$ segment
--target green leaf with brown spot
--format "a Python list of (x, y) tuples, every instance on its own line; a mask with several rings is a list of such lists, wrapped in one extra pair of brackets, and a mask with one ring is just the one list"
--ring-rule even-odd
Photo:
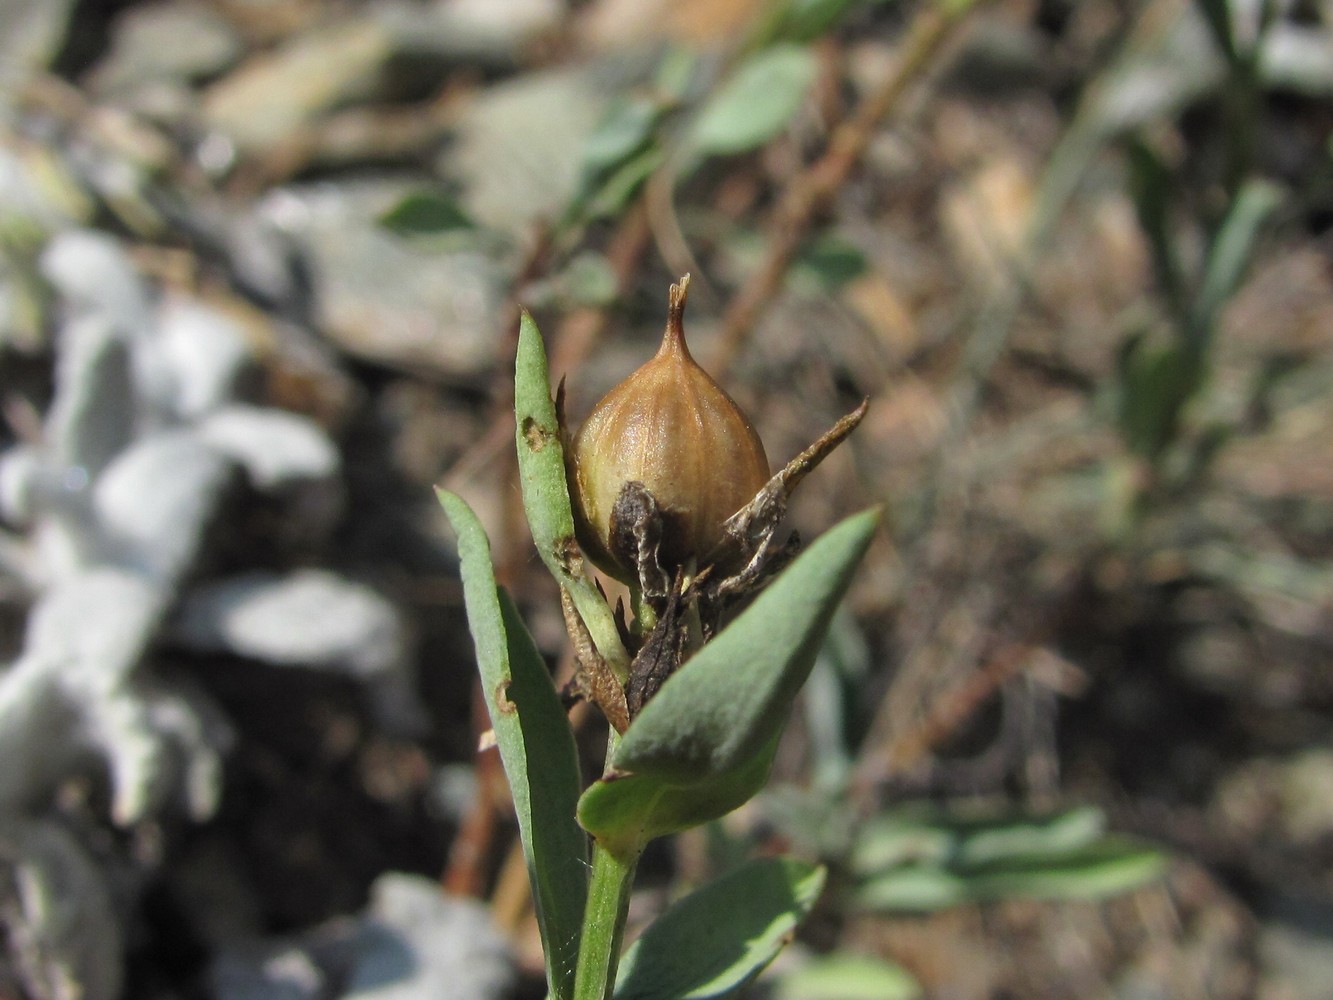
[(484, 696), (513, 799), (547, 961), (548, 982), (554, 998), (571, 997), (587, 883), (588, 842), (574, 818), (581, 780), (572, 732), (545, 663), (507, 594), (495, 582), (488, 541), (477, 517), (461, 498), (442, 489), (436, 494), (457, 536), (465, 603)]
[(567, 589), (601, 656), (622, 680), (627, 674), (629, 661), (609, 606), (585, 570), (584, 558), (576, 540), (572, 507), (568, 490), (562, 432), (550, 388), (548, 364), (542, 337), (532, 318), (525, 310), (521, 317), (515, 374), (516, 447), (525, 512), (539, 556), (561, 586)]

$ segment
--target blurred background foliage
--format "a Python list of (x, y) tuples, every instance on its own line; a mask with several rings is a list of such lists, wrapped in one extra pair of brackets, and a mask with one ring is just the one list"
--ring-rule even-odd
[[(798, 1000), (904, 997), (1324, 998), (1333, 979), (1333, 230), (1333, 7), (1323, 0), (297, 0), (4, 0), (0, 17), (0, 710), (0, 997), (538, 996), (541, 960), (495, 756), (474, 753), (482, 723), (453, 550), (430, 486), (460, 491), (487, 524), (500, 574), (557, 672), (569, 670), (556, 596), (532, 557), (513, 482), (511, 375), (520, 304), (540, 321), (572, 422), (654, 349), (670, 280), (692, 272), (691, 347), (752, 416), (776, 465), (868, 395), (866, 423), (798, 494), (789, 520), (806, 537), (875, 502), (890, 512), (781, 745), (770, 791), (728, 819), (659, 844), (647, 859), (632, 926), (738, 859), (778, 845), (832, 866), (817, 913), (752, 995)], [(597, 721), (575, 714), (582, 738), (597, 744)]]

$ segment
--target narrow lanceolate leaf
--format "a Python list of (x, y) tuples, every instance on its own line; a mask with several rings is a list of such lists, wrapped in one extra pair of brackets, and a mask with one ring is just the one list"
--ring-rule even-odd
[(539, 555), (561, 586), (567, 589), (601, 656), (622, 680), (627, 674), (629, 661), (610, 609), (585, 570), (583, 555), (575, 537), (573, 514), (567, 486), (562, 435), (550, 389), (548, 365), (542, 337), (530, 314), (522, 313), (516, 362), (515, 393), (516, 438), (520, 479), (525, 511)]
[(991, 865), (965, 872), (926, 865), (908, 865), (867, 881), (855, 894), (858, 905), (870, 910), (910, 912), (927, 912), (970, 902), (992, 901), (1007, 898), (1096, 900), (1133, 890), (1161, 876), (1167, 861), (1159, 851), (1137, 844), (1109, 840), (1044, 864), (1033, 860)]
[(1093, 845), (1046, 861), (1033, 858), (999, 861), (978, 867), (969, 878), (972, 897), (978, 899), (997, 899), (1011, 897), (1054, 899), (1100, 899), (1130, 891), (1161, 877), (1166, 868), (1167, 857), (1158, 849), (1128, 837), (1108, 836)]
[(1207, 340), (1219, 312), (1239, 287), (1254, 256), (1259, 235), (1269, 218), (1282, 202), (1283, 190), (1278, 186), (1264, 179), (1253, 179), (1246, 183), (1237, 195), (1211, 246), (1193, 317), (1195, 335)]
[(768, 746), (783, 729), (798, 691), (807, 678), (835, 610), (843, 596), (879, 522), (879, 511), (871, 510), (848, 518), (819, 538), (736, 619), (674, 674), (638, 715), (626, 733), (612, 761), (617, 771), (657, 777), (679, 785), (701, 785), (735, 772)]
[(811, 47), (792, 44), (781, 44), (762, 50), (747, 58), (705, 104), (687, 135), (686, 147), (695, 158), (741, 153), (762, 146), (786, 127), (795, 115), (814, 80), (818, 62)]
[(552, 997), (561, 1000), (572, 995), (580, 929), (587, 889), (587, 838), (574, 819), (581, 780), (572, 733), (544, 661), (506, 593), (495, 582), (488, 541), (479, 520), (462, 499), (444, 490), (437, 494), (457, 536), (465, 601), (485, 698), (514, 803), (546, 955), (548, 983)]
[(775, 1000), (918, 1000), (924, 993), (916, 980), (902, 967), (884, 960), (860, 955), (836, 953), (829, 956), (812, 960), (783, 978), (774, 994)]
[(1160, 875), (1166, 860), (1160, 851), (1136, 841), (1106, 834), (1104, 815), (1097, 808), (1085, 807), (1047, 816), (1007, 815), (967, 818), (899, 810), (876, 817), (863, 828), (849, 860), (850, 871), (860, 879), (857, 901), (868, 908), (910, 911), (927, 911), (964, 903), (1014, 896), (1042, 898), (1097, 898), (1130, 890)]
[(455, 201), (436, 192), (426, 191), (415, 191), (405, 196), (380, 217), (379, 223), (398, 235), (407, 237), (433, 236), (460, 230), (470, 230), (475, 228), (475, 224)]
[(855, 893), (858, 904), (868, 909), (925, 912), (965, 903), (1011, 898), (1060, 899), (1097, 899), (1131, 891), (1161, 876), (1168, 860), (1158, 849), (1127, 838), (1107, 836), (1087, 845), (1043, 856), (1029, 853), (995, 857), (982, 863), (969, 864), (946, 861), (913, 860), (865, 879)]
[(1088, 847), (1106, 835), (1105, 813), (1093, 806), (1084, 806), (1049, 815), (994, 815), (963, 817), (906, 807), (875, 815), (862, 826), (848, 861), (851, 870), (858, 875), (872, 875), (913, 862), (938, 866), (973, 867), (996, 861), (1034, 857), (1048, 860)]
[(613, 1000), (703, 1000), (728, 996), (757, 975), (777, 954), (821, 893), (826, 875), (821, 867), (792, 859), (767, 858), (751, 861), (677, 902), (656, 920), (628, 950), (621, 963)]

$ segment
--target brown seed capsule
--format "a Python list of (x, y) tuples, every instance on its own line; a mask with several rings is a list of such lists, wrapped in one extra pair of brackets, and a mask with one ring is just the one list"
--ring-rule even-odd
[(639, 483), (651, 494), (661, 512), (660, 563), (669, 572), (708, 552), (721, 539), (723, 522), (753, 498), (769, 479), (769, 468), (760, 438), (735, 402), (692, 358), (685, 343), (682, 320), (689, 280), (688, 274), (670, 292), (668, 321), (662, 345), (656, 355), (613, 389), (595, 407), (574, 439), (571, 487), (583, 546), (601, 567), (624, 581), (635, 582), (635, 556), (613, 530), (613, 509), (627, 483)]

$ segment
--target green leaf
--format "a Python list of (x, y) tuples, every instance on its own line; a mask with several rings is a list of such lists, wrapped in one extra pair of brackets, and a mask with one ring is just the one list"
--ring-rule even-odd
[(955, 864), (974, 867), (1016, 859), (1044, 859), (1081, 850), (1092, 845), (1106, 834), (1106, 820), (1101, 810), (1093, 806), (1086, 806), (1050, 816), (1022, 816), (999, 820), (985, 820), (964, 824), (961, 830), (962, 838), (954, 855)]
[(936, 0), (937, 7), (949, 18), (960, 18), (968, 13), (981, 0)]
[(1127, 145), (1129, 173), (1129, 188), (1140, 224), (1148, 240), (1155, 278), (1160, 291), (1177, 317), (1183, 315), (1186, 290), (1172, 233), (1171, 205), (1176, 194), (1174, 178), (1156, 151), (1142, 141), (1131, 139)]
[(1229, 0), (1196, 0), (1196, 6), (1203, 17), (1218, 49), (1229, 62), (1234, 63), (1239, 60), (1234, 38)]
[(763, 858), (745, 864), (677, 902), (657, 919), (627, 951), (622, 961), (613, 996), (616, 1000), (703, 1000), (728, 996), (755, 977), (778, 953), (817, 900), (825, 882), (824, 868), (791, 859)]
[(554, 998), (571, 997), (587, 883), (588, 840), (574, 819), (581, 780), (572, 732), (543, 659), (507, 594), (496, 585), (488, 541), (477, 517), (459, 496), (440, 490), (437, 495), (457, 536), (465, 603), (485, 699), (513, 799), (546, 956), (548, 984)]
[(1160, 851), (1128, 840), (1107, 838), (1095, 845), (1051, 858), (1010, 859), (962, 871), (925, 865), (909, 865), (883, 874), (864, 883), (855, 895), (858, 903), (867, 909), (926, 912), (966, 902), (977, 902), (1009, 898), (1094, 900), (1130, 891), (1162, 875), (1166, 861)]
[(881, 814), (863, 824), (849, 863), (858, 874), (873, 873), (911, 861), (967, 867), (1010, 858), (1045, 857), (1080, 849), (1096, 842), (1105, 832), (1105, 816), (1097, 807), (1087, 806), (1048, 816), (1006, 816), (969, 819), (946, 815), (920, 814), (904, 809)]
[(617, 279), (614, 269), (604, 255), (589, 250), (573, 256), (558, 277), (558, 283), (564, 300), (568, 303), (579, 306), (608, 306), (614, 302), (617, 295)]
[(726, 82), (713, 93), (696, 118), (686, 138), (687, 149), (700, 159), (716, 155), (731, 155), (759, 148), (786, 127), (799, 109), (814, 79), (817, 67), (815, 55), (808, 47), (792, 44), (783, 44), (759, 51), (744, 61)]
[(601, 121), (585, 142), (583, 153), (583, 168), (586, 176), (596, 177), (605, 176), (642, 152), (651, 143), (656, 127), (668, 107), (663, 101), (651, 96), (634, 95), (617, 97), (610, 105)]
[(774, 740), (784, 727), (796, 695), (808, 675), (836, 607), (843, 596), (880, 520), (876, 509), (847, 518), (818, 539), (759, 596), (739, 617), (689, 659), (663, 686), (631, 724), (612, 760), (616, 770), (658, 777), (678, 785), (702, 785), (739, 769)]
[(412, 237), (434, 235), (460, 230), (475, 229), (475, 224), (456, 202), (436, 192), (418, 191), (405, 196), (382, 215), (379, 220), (380, 224), (399, 235)]
[(1156, 3), (1136, 7), (1136, 21), (1120, 33), (1124, 40), (1085, 88), (1072, 118), (1055, 147), (1047, 157), (1027, 241), (1030, 254), (1044, 246), (1054, 231), (1063, 211), (1101, 155), (1104, 145), (1110, 140), (1140, 126), (1176, 116), (1195, 101), (1215, 91), (1225, 78), (1225, 64), (1204, 36), (1192, 9), (1182, 4), (1167, 8)]
[(1103, 814), (1090, 806), (1047, 817), (1008, 817), (962, 820), (953, 817), (891, 814), (875, 818), (866, 825), (851, 856), (850, 867), (860, 880), (857, 902), (870, 909), (925, 912), (963, 903), (1011, 897), (1091, 899), (1128, 891), (1161, 874), (1166, 860), (1160, 851), (1127, 838), (1105, 835)]
[(1017, 897), (1048, 899), (1098, 899), (1130, 891), (1160, 877), (1166, 869), (1166, 859), (1160, 850), (1128, 838), (1108, 836), (1088, 847), (1051, 858), (1014, 859), (981, 866), (968, 879), (971, 898), (981, 900)]
[(609, 850), (622, 856), (635, 856), (649, 840), (717, 819), (742, 805), (759, 792), (767, 781), (778, 742), (776, 737), (770, 745), (735, 771), (718, 777), (702, 785), (681, 786), (651, 775), (619, 775), (599, 780), (586, 790), (578, 804), (578, 818), (581, 825)]
[(684, 100), (694, 83), (701, 60), (701, 54), (688, 44), (671, 44), (665, 51), (654, 73), (652, 87), (663, 99), (675, 105)]
[(776, 42), (811, 42), (828, 32), (841, 20), (852, 7), (864, 5), (865, 0), (785, 0), (769, 6), (764, 22), (756, 32), (754, 38), (754, 45), (770, 45)]
[(620, 678), (627, 676), (629, 659), (609, 607), (584, 568), (584, 558), (576, 540), (565, 469), (563, 433), (550, 392), (548, 364), (541, 335), (531, 316), (525, 311), (521, 318), (516, 364), (515, 389), (516, 440), (520, 481), (526, 515), (538, 553), (559, 584), (568, 591), (600, 654)]
[(656, 137), (658, 126), (674, 102), (671, 98), (656, 93), (649, 95), (622, 96), (612, 102), (601, 122), (585, 142), (581, 177), (578, 191), (572, 199), (566, 214), (566, 223), (584, 222), (615, 215), (622, 209), (647, 178), (665, 160), (665, 153)]
[(1149, 336), (1131, 339), (1120, 357), (1118, 415), (1121, 432), (1128, 446), (1134, 453), (1154, 460), (1175, 440), (1185, 406), (1202, 383), (1204, 356), (1180, 342), (1163, 343)]
[(911, 975), (896, 964), (867, 956), (836, 954), (808, 962), (783, 978), (775, 991), (775, 1000), (915, 1000), (923, 995), (921, 987)]
[(962, 876), (947, 869), (926, 865), (909, 865), (887, 872), (863, 884), (855, 894), (856, 903), (864, 909), (876, 911), (929, 912), (963, 904), (969, 900), (967, 881)]
[(1283, 193), (1280, 187), (1266, 180), (1256, 179), (1246, 183), (1239, 192), (1211, 245), (1201, 286), (1195, 304), (1193, 315), (1193, 333), (1205, 343), (1209, 338), (1217, 315), (1239, 286), (1252, 259), (1258, 235), (1271, 214), (1281, 204)]
[[(788, 272), (786, 288), (799, 296), (810, 297), (835, 294), (868, 271), (869, 265), (863, 252), (847, 240), (835, 234), (823, 234), (805, 243), (799, 248)], [(728, 235), (719, 248), (727, 260), (727, 267), (746, 279), (757, 272), (764, 264), (769, 247), (768, 236), (759, 230), (738, 228)]]
[(588, 195), (582, 211), (589, 220), (617, 217), (652, 174), (666, 159), (666, 152), (658, 146), (651, 146), (622, 164), (619, 168), (607, 175), (600, 185)]
[(823, 236), (802, 247), (793, 265), (790, 278), (791, 286), (802, 291), (811, 288), (829, 294), (835, 293), (843, 287), (866, 273), (869, 267), (866, 257), (859, 248), (848, 242), (835, 236)]

